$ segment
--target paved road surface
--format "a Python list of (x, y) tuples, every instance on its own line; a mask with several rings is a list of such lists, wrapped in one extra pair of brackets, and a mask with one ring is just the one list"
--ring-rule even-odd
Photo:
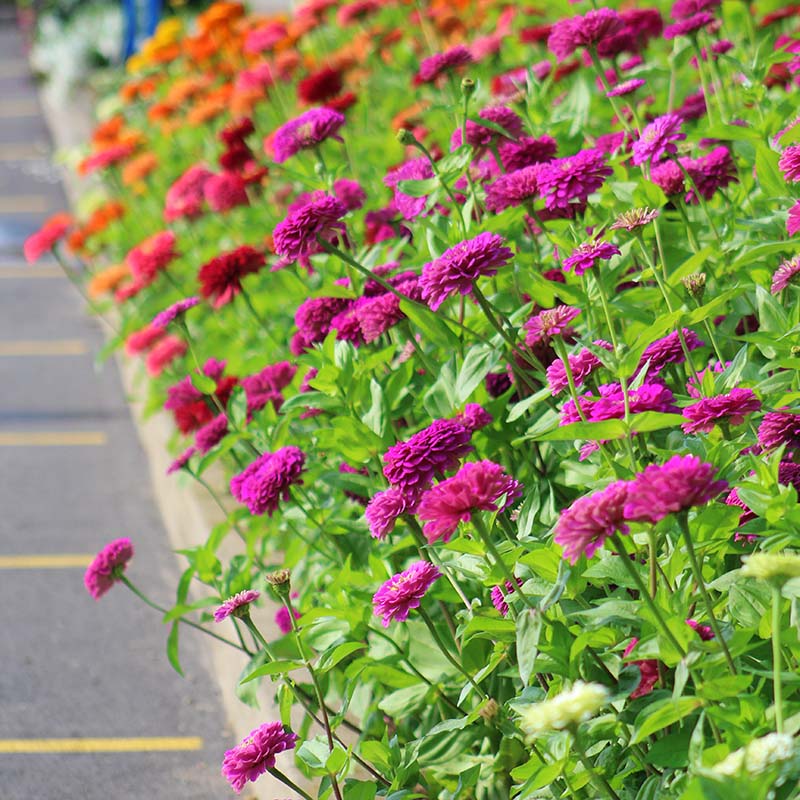
[[(163, 604), (171, 605), (179, 562), (171, 552), (151, 495), (147, 468), (113, 363), (96, 373), (93, 360), (103, 341), (99, 325), (84, 314), (81, 298), (50, 263), (27, 268), (22, 262), (23, 238), (66, 203), (55, 174), (47, 163), (48, 138), (17, 30), (0, 20), (0, 555), (0, 604), (3, 620), (0, 650), (0, 800), (208, 800), (233, 796), (218, 770), (223, 752), (231, 743), (215, 682), (197, 634), (184, 630), (181, 650), (186, 679), (174, 674), (165, 657), (166, 627), (121, 585), (95, 603), (84, 589), (82, 565), (39, 567), (28, 556), (92, 555), (109, 540), (129, 535), (137, 550), (128, 575)], [(124, 745), (117, 739), (164, 738), (151, 744), (167, 749), (147, 751), (148, 742), (133, 741), (130, 752), (101, 752)], [(83, 444), (57, 445), (59, 435), (72, 432)], [(57, 752), (84, 746), (88, 752)]]

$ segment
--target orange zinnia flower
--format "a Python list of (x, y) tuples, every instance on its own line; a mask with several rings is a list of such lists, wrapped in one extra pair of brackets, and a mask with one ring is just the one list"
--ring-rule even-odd
[(130, 161), (125, 165), (122, 171), (122, 181), (124, 185), (131, 185), (139, 182), (143, 180), (156, 169), (158, 165), (158, 161), (156, 157), (153, 153), (148, 151), (141, 154)]
[(109, 267), (95, 274), (89, 282), (87, 288), (87, 292), (90, 298), (96, 299), (107, 293), (114, 291), (122, 282), (131, 275), (130, 268), (124, 263), (120, 263)]

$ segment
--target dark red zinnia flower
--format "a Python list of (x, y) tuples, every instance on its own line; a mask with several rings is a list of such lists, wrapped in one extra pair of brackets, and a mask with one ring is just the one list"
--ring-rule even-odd
[(330, 67), (325, 67), (309, 75), (298, 83), (297, 92), (299, 99), (307, 105), (322, 103), (335, 97), (340, 93), (343, 87), (343, 81), (341, 73), (337, 70)]
[(198, 276), (201, 286), (201, 294), (207, 298), (212, 298), (212, 305), (217, 308), (229, 302), (242, 290), (241, 279), (247, 275), (258, 271), (266, 264), (264, 254), (252, 246), (244, 245), (215, 257), (201, 267)]

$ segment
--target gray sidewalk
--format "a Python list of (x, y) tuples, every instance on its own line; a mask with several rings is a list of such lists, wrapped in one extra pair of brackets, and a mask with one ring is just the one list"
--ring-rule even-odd
[(109, 541), (127, 535), (137, 551), (127, 571), (130, 578), (162, 605), (171, 606), (179, 568), (154, 505), (148, 470), (113, 361), (97, 372), (92, 364), (104, 341), (99, 324), (85, 315), (82, 299), (50, 262), (28, 268), (22, 261), (22, 242), (48, 215), (65, 207), (66, 200), (47, 161), (48, 138), (16, 29), (0, 25), (0, 386), (0, 606), (4, 611), (0, 679), (0, 796), (5, 800), (112, 800), (122, 799), (207, 800), (232, 796), (219, 770), (224, 750), (234, 744), (200, 633), (183, 629), (180, 652), (187, 678), (174, 674), (164, 654), (168, 628), (121, 585), (96, 602), (82, 585), (86, 560)]

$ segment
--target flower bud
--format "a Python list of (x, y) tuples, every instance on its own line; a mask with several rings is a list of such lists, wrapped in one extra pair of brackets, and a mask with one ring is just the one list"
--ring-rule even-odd
[(744, 576), (754, 578), (775, 584), (780, 585), (791, 579), (800, 577), (800, 555), (786, 552), (778, 553), (756, 552), (747, 557), (740, 573)]
[(467, 98), (471, 97), (474, 93), (476, 89), (475, 81), (470, 78), (464, 77), (461, 82), (461, 87), (462, 95)]
[(404, 145), (417, 145), (418, 141), (414, 135), (409, 129), (405, 128), (400, 128), (397, 132), (396, 137), (399, 142)]
[(706, 281), (706, 275), (703, 273), (693, 273), (681, 279), (687, 293), (699, 303), (701, 302), (705, 291)]
[(279, 597), (288, 598), (291, 590), (290, 581), (290, 570), (286, 569), (282, 569), (265, 575), (265, 580), (272, 586)]

